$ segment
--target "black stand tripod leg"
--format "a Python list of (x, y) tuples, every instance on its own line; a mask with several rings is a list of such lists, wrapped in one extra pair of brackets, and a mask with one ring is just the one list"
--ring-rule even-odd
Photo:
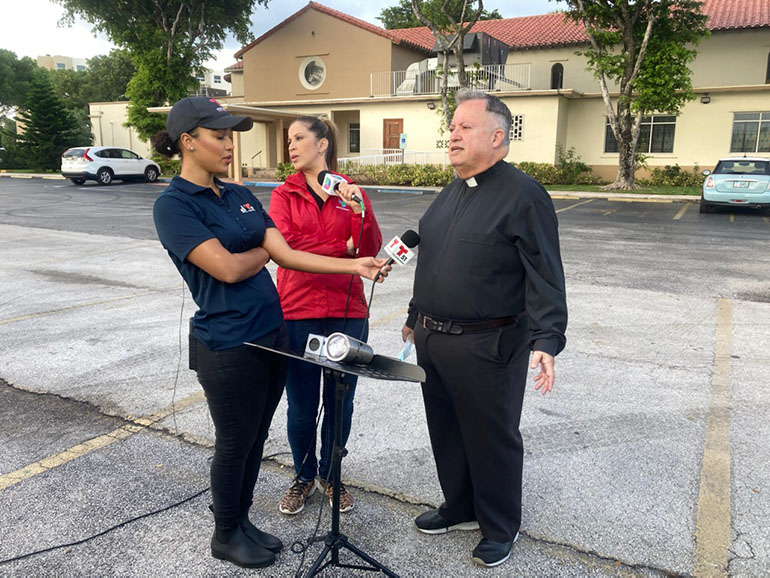
[[(380, 571), (392, 578), (398, 578), (398, 575), (349, 542), (348, 538), (339, 532), (339, 516), (341, 465), (342, 458), (346, 453), (342, 445), (342, 426), (344, 399), (347, 387), (343, 380), (344, 373), (330, 368), (324, 368), (324, 372), (332, 375), (335, 385), (334, 439), (332, 468), (333, 482), (332, 507), (332, 528), (324, 540), (325, 546), (310, 568), (306, 576), (309, 578), (317, 574), (327, 566), (343, 567), (371, 571)], [(343, 564), (339, 562), (339, 551), (342, 547), (347, 549), (369, 564), (371, 567)], [(331, 553), (331, 559), (324, 564), (324, 560)]]

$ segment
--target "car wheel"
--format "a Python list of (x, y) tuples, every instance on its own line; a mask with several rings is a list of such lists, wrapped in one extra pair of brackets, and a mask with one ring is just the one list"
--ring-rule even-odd
[(112, 182), (113, 178), (113, 174), (111, 170), (107, 168), (101, 168), (97, 173), (97, 180), (100, 184), (104, 185), (108, 185)]
[(145, 177), (146, 181), (151, 183), (156, 181), (159, 176), (157, 167), (152, 166), (148, 166), (145, 171)]
[(699, 211), (702, 214), (709, 213), (711, 209), (711, 205), (708, 203), (702, 198), (701, 197)]
[(85, 178), (70, 178), (71, 182), (76, 185), (81, 185), (85, 183)]

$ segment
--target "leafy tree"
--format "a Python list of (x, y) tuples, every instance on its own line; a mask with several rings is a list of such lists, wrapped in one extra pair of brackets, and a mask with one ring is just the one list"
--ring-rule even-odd
[[(701, 0), (562, 0), (570, 6), (565, 16), (584, 25), (591, 45), (584, 52), (588, 65), (599, 82), (610, 125), (618, 143), (619, 157), (618, 176), (607, 188), (616, 189), (634, 189), (634, 169), (642, 117), (655, 112), (677, 114), (685, 102), (693, 98), (689, 64), (698, 53), (694, 47), (709, 34), (706, 15), (701, 14)], [(614, 106), (609, 84), (616, 83), (618, 92)]]
[(134, 126), (142, 139), (149, 139), (164, 123), (164, 116), (147, 113), (146, 106), (159, 106), (173, 102), (186, 95), (188, 90), (196, 84), (195, 75), (214, 50), (220, 49), (229, 32), (245, 45), (252, 38), (249, 30), (251, 13), (256, 5), (267, 5), (269, 0), (143, 0), (112, 2), (101, 0), (55, 0), (66, 8), (65, 21), (72, 22), (77, 14), (93, 25), (95, 30), (103, 32), (117, 45), (129, 50), (137, 71), (126, 92), (131, 101), (129, 109), (129, 125)]
[[(464, 38), (480, 17), (484, 9), (482, 0), (411, 0), (411, 4), (414, 15), (423, 25), (428, 27), (439, 45), (443, 58), (441, 77), (440, 93), (442, 98), (442, 112), (446, 127), (450, 125), (454, 107), (453, 91), (450, 95), (449, 84), (450, 69), (449, 64), (449, 56), (450, 52), (454, 53), (456, 61), (456, 70), (458, 87), (468, 87), (468, 77), (466, 73), (463, 52), (463, 46)], [(472, 5), (478, 2), (478, 7), (474, 10)]]
[(25, 57), (18, 59), (15, 53), (4, 49), (0, 49), (0, 116), (5, 116), (18, 107), (22, 106), (34, 78), (42, 72), (31, 58)]
[(108, 102), (129, 100), (126, 94), (128, 84), (136, 72), (136, 68), (128, 51), (114, 48), (108, 55), (95, 56), (87, 61), (87, 70), (89, 89), (88, 102)]
[(18, 153), (16, 126), (15, 120), (1, 115), (0, 120), (0, 168), (25, 168), (22, 162), (22, 158)]
[[(424, 25), (416, 16), (412, 8), (411, 0), (399, 0), (399, 5), (382, 9), (377, 18), (386, 29), (416, 28)], [(442, 18), (441, 10), (444, 0), (425, 1), (423, 10), (427, 18), (440, 22)], [(447, 11), (456, 20), (460, 19), (464, 3), (460, 0), (450, 0), (447, 6)], [(501, 14), (495, 9), (490, 12), (484, 9), (477, 20), (485, 20), (502, 19)]]
[(16, 138), (19, 148), (27, 158), (31, 168), (39, 170), (57, 170), (60, 166), (60, 154), (69, 147), (83, 144), (80, 127), (76, 119), (66, 107), (62, 99), (55, 95), (47, 75), (39, 75), (33, 80), (23, 109), (19, 110), (18, 119), (23, 127), (23, 132)]

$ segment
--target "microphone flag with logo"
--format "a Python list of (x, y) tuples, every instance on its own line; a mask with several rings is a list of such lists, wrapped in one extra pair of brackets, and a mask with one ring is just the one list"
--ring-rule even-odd
[(407, 230), (401, 237), (395, 236), (384, 248), (389, 257), (387, 265), (391, 265), (396, 262), (400, 265), (404, 265), (410, 261), (414, 256), (415, 252), (410, 250), (419, 244), (420, 240), (419, 234), (412, 230)]
[[(326, 170), (319, 172), (317, 179), (325, 193), (334, 196), (339, 196), (338, 192), (340, 184), (348, 184), (348, 181), (339, 175), (334, 174)], [(357, 195), (353, 195), (352, 198), (355, 202), (361, 203), (361, 199)]]

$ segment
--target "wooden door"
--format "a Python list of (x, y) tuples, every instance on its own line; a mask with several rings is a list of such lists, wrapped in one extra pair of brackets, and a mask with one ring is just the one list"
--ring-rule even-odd
[(403, 119), (383, 119), (383, 149), (399, 149), (400, 140), (400, 136), (403, 131)]

